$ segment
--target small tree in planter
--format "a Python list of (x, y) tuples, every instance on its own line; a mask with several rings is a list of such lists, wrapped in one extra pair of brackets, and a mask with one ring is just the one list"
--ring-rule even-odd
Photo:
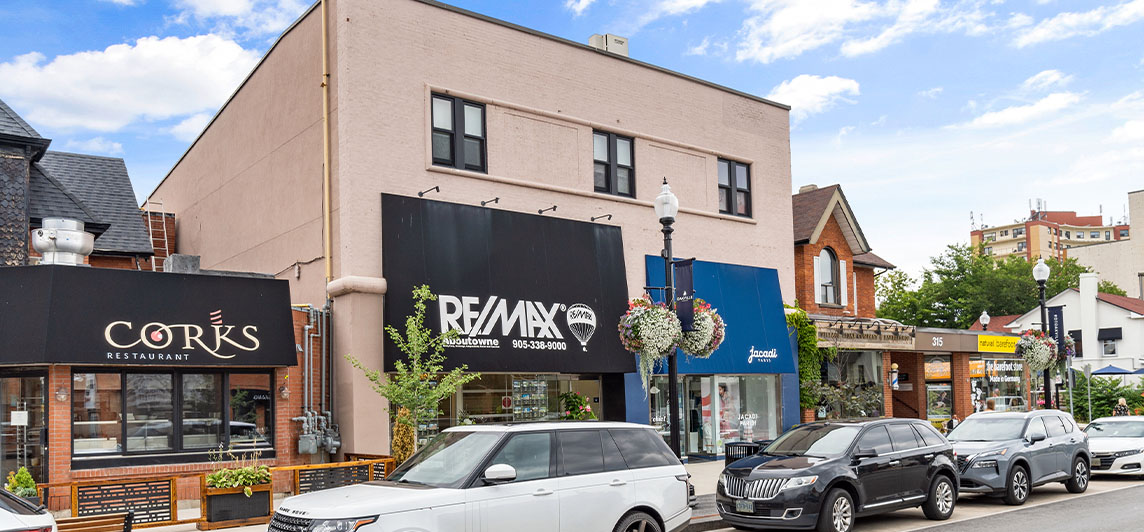
[(268, 466), (259, 463), (260, 452), (256, 450), (245, 452), (238, 452), (220, 447), (208, 454), (215, 465), (214, 471), (203, 475), (201, 484), (203, 521), (199, 523), (199, 529), (211, 529), (269, 522), (271, 514), (271, 497), (272, 477)]
[(7, 477), (7, 482), (5, 489), (16, 496), (24, 498), (39, 504), (39, 496), (36, 482), (26, 467), (22, 466), (16, 471), (10, 471)]
[(455, 330), (448, 330), (436, 336), (424, 323), (427, 301), (435, 301), (438, 297), (432, 293), (427, 285), (421, 285), (412, 291), (415, 309), (414, 314), (406, 317), (404, 334), (395, 327), (386, 326), (385, 330), (401, 352), (406, 355), (405, 360), (400, 359), (394, 360), (395, 374), (388, 375), (382, 371), (367, 368), (353, 356), (345, 355), (352, 366), (361, 370), (372, 383), (375, 391), (389, 402), (391, 409), (397, 408), (394, 422), (408, 426), (413, 432), (413, 451), (417, 448), (417, 428), (419, 424), (437, 418), (441, 413), (439, 406), (440, 402), (454, 395), (459, 387), (479, 377), (480, 373), (467, 373), (467, 364), (444, 373), (445, 357), (443, 353), (448, 341), (456, 339), (459, 333)]

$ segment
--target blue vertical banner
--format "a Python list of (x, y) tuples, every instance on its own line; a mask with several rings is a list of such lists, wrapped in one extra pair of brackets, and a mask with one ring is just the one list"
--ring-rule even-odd
[(693, 265), (694, 259), (685, 259), (674, 262), (675, 292), (674, 296), (677, 316), (681, 323), (683, 332), (693, 331), (694, 311), (693, 301), (695, 296), (693, 274)]
[(1048, 334), (1056, 341), (1059, 353), (1064, 353), (1066, 348), (1065, 337), (1066, 332), (1063, 321), (1063, 306), (1047, 307), (1048, 330)]

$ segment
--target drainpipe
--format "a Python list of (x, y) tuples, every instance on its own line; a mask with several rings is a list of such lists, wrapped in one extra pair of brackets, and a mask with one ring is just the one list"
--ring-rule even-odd
[(331, 156), (329, 118), (330, 113), (329, 106), (330, 97), (329, 92), (330, 73), (328, 56), (329, 52), (327, 1), (321, 0), (322, 78), (321, 86), (322, 91), (323, 145), (323, 229), (325, 268), (325, 282), (327, 286), (332, 280), (331, 202)]

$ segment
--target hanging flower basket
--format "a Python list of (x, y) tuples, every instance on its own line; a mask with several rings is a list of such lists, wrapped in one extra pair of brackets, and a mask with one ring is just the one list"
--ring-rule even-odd
[(1029, 368), (1034, 371), (1042, 371), (1053, 367), (1058, 361), (1056, 342), (1046, 333), (1042, 331), (1029, 329), (1023, 332), (1017, 343), (1016, 352), (1021, 355)]
[(664, 305), (653, 303), (646, 297), (629, 300), (629, 309), (620, 319), (618, 327), (621, 342), (625, 349), (639, 356), (638, 367), (645, 393), (652, 372), (657, 361), (665, 357), (678, 345), (682, 338), (681, 325), (676, 315)]
[(696, 297), (693, 301), (694, 314), (693, 331), (682, 332), (682, 339), (679, 345), (680, 349), (690, 356), (698, 358), (708, 358), (721, 344), (725, 335), (725, 323), (714, 308), (709, 303)]

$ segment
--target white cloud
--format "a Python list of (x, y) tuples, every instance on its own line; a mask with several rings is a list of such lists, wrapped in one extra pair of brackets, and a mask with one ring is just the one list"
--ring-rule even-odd
[(889, 115), (882, 114), (876, 121), (871, 122), (870, 126), (880, 127), (886, 124)]
[(632, 10), (633, 15), (631, 18), (632, 22), (626, 26), (622, 27), (622, 31), (633, 35), (649, 24), (664, 17), (688, 14), (698, 11), (710, 4), (717, 3), (722, 0), (653, 0), (649, 3), (645, 2), (638, 2), (633, 5)]
[(1050, 41), (1066, 39), (1077, 36), (1091, 36), (1116, 27), (1132, 24), (1144, 20), (1144, 0), (1131, 0), (1112, 6), (1103, 6), (1084, 12), (1066, 12), (1060, 13), (1051, 18), (1043, 20), (1034, 26), (1019, 33), (1013, 42), (1018, 48)]
[(1065, 86), (1073, 80), (1073, 76), (1064, 74), (1058, 70), (1052, 69), (1043, 71), (1025, 80), (1022, 84), (1022, 88), (1027, 91), (1038, 91), (1050, 88), (1056, 86)]
[(1081, 94), (1066, 92), (1060, 92), (1051, 94), (1031, 104), (1012, 106), (1001, 110), (988, 112), (958, 127), (973, 129), (1001, 127), (1017, 125), (1053, 115), (1081, 101)]
[(191, 115), (166, 131), (179, 140), (187, 142), (191, 142), (195, 140), (212, 118), (212, 114), (203, 112)]
[(835, 143), (839, 144), (844, 140), (842, 139), (857, 128), (854, 126), (845, 126), (840, 128), (837, 135), (835, 139)]
[(138, 121), (162, 120), (215, 109), (223, 103), (258, 60), (258, 54), (218, 35), (202, 35), (185, 38), (144, 36), (133, 44), (116, 44), (101, 50), (57, 56), (49, 61), (38, 51), (23, 55), (0, 65), (0, 95), (19, 108), (30, 122), (51, 128), (78, 129), (112, 132)]
[(853, 0), (751, 0), (750, 10), (756, 14), (747, 19), (740, 30), (742, 39), (738, 46), (737, 59), (769, 63), (779, 59), (791, 58), (832, 43), (841, 42), (840, 53), (845, 56), (852, 57), (876, 52), (901, 41), (911, 34), (963, 32), (974, 36), (990, 30), (985, 21), (990, 15), (982, 11), (979, 0), (963, 0), (944, 5), (937, 0), (888, 0), (884, 2)]
[(708, 37), (704, 37), (701, 43), (693, 47), (688, 48), (684, 55), (691, 56), (703, 56), (707, 55), (707, 51), (710, 44), (710, 40)]
[(69, 139), (65, 144), (65, 149), (83, 153), (111, 155), (118, 155), (123, 153), (123, 148), (121, 143), (108, 140), (99, 136), (86, 140)]
[(1109, 140), (1121, 143), (1144, 143), (1144, 120), (1132, 120), (1125, 123), (1121, 126), (1112, 131)]
[(850, 103), (855, 103), (845, 97), (849, 95), (856, 96), (860, 93), (858, 82), (852, 79), (830, 76), (825, 77), (804, 74), (783, 82), (774, 88), (765, 98), (791, 106), (791, 117), (796, 124), (813, 114), (821, 113), (833, 107), (840, 101)]
[(101, 1), (115, 4), (123, 6), (133, 6), (140, 5), (144, 0), (101, 0)]
[(175, 7), (181, 11), (170, 20), (175, 23), (186, 24), (193, 20), (209, 26), (212, 32), (230, 37), (245, 38), (276, 36), (301, 15), (312, 4), (307, 0), (175, 0)]
[(696, 11), (706, 6), (707, 4), (719, 2), (721, 0), (659, 0), (657, 9), (666, 15), (675, 15), (684, 14)]
[(929, 89), (918, 92), (918, 95), (924, 98), (931, 99), (935, 99), (945, 90), (941, 87), (934, 87)]
[(596, 0), (565, 0), (564, 7), (573, 12), (575, 16), (580, 16)]

